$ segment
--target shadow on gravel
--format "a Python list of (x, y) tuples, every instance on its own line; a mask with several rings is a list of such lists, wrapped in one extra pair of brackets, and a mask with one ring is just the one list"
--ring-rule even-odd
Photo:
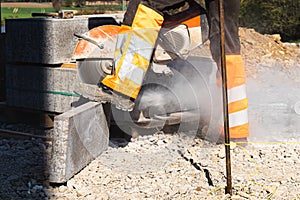
[(49, 142), (46, 142), (41, 139), (18, 139), (6, 137), (0, 137), (0, 159), (1, 157), (0, 166), (0, 199), (38, 199), (36, 200), (48, 199), (46, 192), (48, 185), (47, 178), (48, 180), (47, 167), (47, 151), (49, 150), (50, 144)]

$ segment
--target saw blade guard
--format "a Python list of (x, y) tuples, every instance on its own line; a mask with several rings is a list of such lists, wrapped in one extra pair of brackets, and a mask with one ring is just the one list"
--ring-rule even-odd
[[(101, 26), (94, 28), (87, 32), (83, 34), (83, 35), (83, 39), (80, 39), (77, 44), (74, 51), (72, 59), (76, 60), (80, 60), (90, 58), (96, 58), (113, 59), (116, 42), (118, 32), (120, 28), (120, 26), (112, 25), (103, 25), (105, 26)], [(84, 39), (85, 38), (91, 39), (90, 40), (90, 41), (86, 39)], [(99, 48), (100, 45), (103, 48)], [(94, 44), (97, 43), (98, 45)]]

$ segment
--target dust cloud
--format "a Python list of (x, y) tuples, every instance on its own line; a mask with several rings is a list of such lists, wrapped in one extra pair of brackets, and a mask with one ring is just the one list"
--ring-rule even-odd
[(298, 111), (298, 108), (300, 100), (300, 92), (299, 88), (300, 84), (300, 70), (299, 65), (294, 65), (296, 66), (287, 69), (277, 65), (270, 67), (261, 67), (258, 75), (254, 78), (252, 77), (247, 79), (247, 89), (249, 101), (249, 109), (250, 135), (250, 141), (261, 142), (289, 142), (300, 141), (300, 115)]

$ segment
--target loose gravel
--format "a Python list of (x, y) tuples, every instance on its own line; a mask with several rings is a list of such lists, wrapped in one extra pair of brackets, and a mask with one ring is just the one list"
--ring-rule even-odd
[[(152, 135), (142, 136), (128, 141), (122, 138), (111, 138), (110, 146), (105, 152), (72, 178), (66, 184), (60, 185), (48, 184), (48, 165), (51, 152), (51, 143), (38, 139), (24, 139), (0, 138), (0, 165), (1, 169), (0, 174), (1, 185), (0, 190), (0, 199), (57, 199), (61, 200), (86, 199), (205, 199), (231, 199), (225, 193), (226, 180), (225, 163), (225, 154), (224, 145), (218, 145), (199, 139), (194, 139), (190, 133), (165, 134), (161, 132)], [(249, 144), (245, 147), (232, 143), (231, 148), (233, 192), (232, 199), (300, 199), (300, 143), (281, 143), (257, 143)]]

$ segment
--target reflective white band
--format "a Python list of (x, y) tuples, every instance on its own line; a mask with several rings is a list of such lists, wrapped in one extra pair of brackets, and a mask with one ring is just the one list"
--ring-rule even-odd
[[(126, 53), (133, 53), (131, 54), (137, 53), (144, 58), (149, 61), (150, 61), (152, 53), (154, 47), (150, 44), (144, 40), (139, 37), (135, 35), (133, 35), (130, 41), (130, 43), (128, 49)], [(140, 31), (135, 30), (135, 32), (139, 32), (139, 34), (143, 34), (144, 31), (146, 35), (145, 29), (138, 30)]]
[(237, 126), (243, 125), (248, 123), (248, 109), (244, 109), (246, 110), (243, 110), (229, 114), (229, 127), (231, 128)]
[[(128, 48), (125, 53), (128, 54), (132, 54), (137, 53), (149, 61), (150, 61), (152, 53), (152, 51), (154, 47), (150, 44), (141, 38), (133, 34), (131, 38), (130, 37), (130, 42)], [(126, 43), (126, 39), (128, 39), (129, 35), (128, 33), (124, 34), (119, 34), (118, 37), (116, 45), (116, 49), (120, 49), (120, 51), (124, 53), (124, 44)], [(140, 33), (138, 34), (142, 34), (147, 30), (142, 29), (140, 30), (136, 30), (134, 31)]]
[[(119, 78), (123, 81), (124, 81), (126, 77), (128, 79), (134, 82), (139, 85), (143, 85), (142, 84), (144, 78), (145, 72), (142, 68), (145, 68), (145, 66), (137, 66), (132, 63), (133, 62), (134, 54), (138, 54), (150, 62), (150, 59), (152, 54), (153, 48), (149, 43), (138, 37), (134, 35), (131, 37), (129, 45), (125, 53), (124, 51), (124, 47), (125, 41), (128, 36), (128, 34), (120, 34), (118, 40), (118, 41), (116, 48), (119, 48), (122, 53), (118, 55), (115, 61), (116, 66), (118, 66), (119, 62), (122, 58), (122, 54), (124, 54), (124, 60), (122, 61), (122, 65), (118, 73)], [(124, 42), (123, 43), (123, 44), (118, 42), (120, 41)]]
[(117, 39), (116, 45), (116, 49), (121, 49), (121, 47), (125, 44), (127, 37), (128, 39), (128, 34), (127, 33), (125, 34), (118, 34)]
[(125, 79), (126, 78), (134, 82), (139, 85), (142, 85), (142, 83), (145, 73), (142, 69), (136, 66), (132, 65), (124, 65), (119, 72), (118, 75), (123, 82)]
[[(131, 70), (133, 70), (132, 67), (131, 61), (133, 57), (133, 55), (131, 54), (127, 54), (122, 63), (122, 67), (121, 65), (119, 72), (118, 73), (119, 78), (123, 81), (126, 79), (124, 78), (129, 78), (129, 76), (127, 75), (131, 74)], [(120, 60), (122, 56), (120, 58), (116, 59), (115, 63), (117, 67), (119, 64)]]
[(246, 88), (245, 84), (235, 87), (233, 87), (233, 88), (227, 91), (228, 97), (228, 103), (230, 103), (241, 100), (247, 98), (246, 92)]
[(142, 82), (145, 74), (144, 70), (137, 66), (132, 64), (133, 54), (128, 54), (126, 55), (121, 68), (120, 69), (118, 75), (121, 80), (124, 81), (125, 79), (126, 78), (134, 82), (139, 85), (142, 85)]

